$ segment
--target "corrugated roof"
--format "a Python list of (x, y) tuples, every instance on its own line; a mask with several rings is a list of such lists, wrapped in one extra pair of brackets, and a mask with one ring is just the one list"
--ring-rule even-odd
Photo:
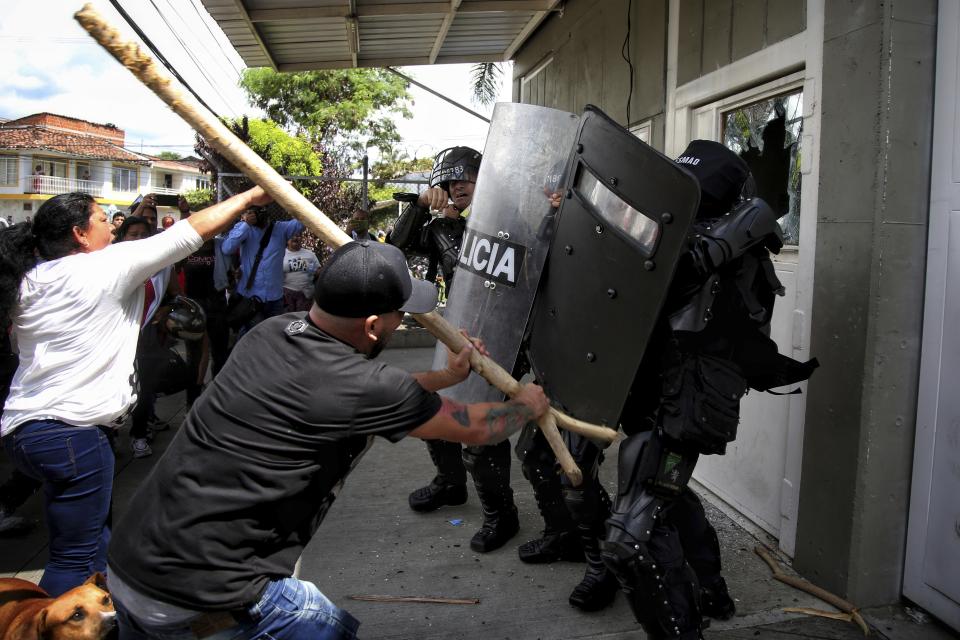
[(2, 126), (0, 130), (0, 149), (33, 150), (51, 151), (84, 158), (127, 162), (145, 165), (149, 165), (150, 161), (143, 156), (136, 154), (110, 143), (102, 137), (81, 135), (37, 126)]
[(295, 71), (330, 68), (377, 67), (465, 62), (489, 62), (509, 60), (524, 41), (551, 11), (558, 10), (559, 0), (201, 0), (249, 67), (269, 66), (279, 71)]

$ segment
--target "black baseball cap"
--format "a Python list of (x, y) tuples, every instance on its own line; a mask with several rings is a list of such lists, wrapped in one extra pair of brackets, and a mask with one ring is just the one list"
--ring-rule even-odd
[(701, 189), (701, 203), (698, 217), (716, 217), (727, 213), (736, 202), (750, 173), (747, 163), (733, 151), (718, 142), (707, 140), (693, 140), (676, 160), (677, 163), (696, 177)]
[(370, 240), (362, 240), (348, 243), (339, 248), (326, 262), (319, 272), (315, 288), (314, 300), (322, 310), (335, 316), (359, 318), (400, 310), (411, 313), (427, 313), (435, 308), (438, 294), (436, 285), (411, 277), (403, 252), (395, 246)]

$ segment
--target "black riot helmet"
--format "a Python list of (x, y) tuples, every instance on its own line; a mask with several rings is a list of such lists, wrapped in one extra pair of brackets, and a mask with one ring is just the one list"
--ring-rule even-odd
[(167, 317), (166, 326), (169, 333), (176, 338), (191, 341), (201, 340), (206, 329), (206, 316), (205, 312), (198, 302), (185, 296), (177, 296)]
[(447, 183), (451, 181), (457, 181), (476, 182), (482, 158), (482, 153), (468, 147), (451, 147), (440, 152), (436, 155), (429, 183), (430, 188), (439, 186), (449, 192)]
[(696, 176), (701, 190), (701, 198), (697, 218), (714, 218), (725, 214), (744, 197), (751, 197), (756, 188), (747, 163), (733, 151), (718, 142), (707, 140), (693, 140), (675, 162)]

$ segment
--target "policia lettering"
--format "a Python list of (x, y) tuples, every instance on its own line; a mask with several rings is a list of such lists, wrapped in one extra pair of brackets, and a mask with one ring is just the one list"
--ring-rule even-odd
[(509, 242), (505, 240), (473, 230), (468, 230), (462, 242), (459, 258), (460, 266), (478, 275), (508, 286), (515, 286), (517, 281), (517, 275), (521, 272), (526, 254), (526, 249), (521, 245)]

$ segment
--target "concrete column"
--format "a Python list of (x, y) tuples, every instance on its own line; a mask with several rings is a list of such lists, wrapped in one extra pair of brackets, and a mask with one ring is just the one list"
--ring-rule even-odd
[(936, 33), (936, 0), (840, 0), (825, 2), (820, 175), (811, 351), (822, 363), (809, 385), (804, 443), (795, 566), (807, 578), (864, 606), (895, 602), (901, 591), (918, 383), (928, 209)]

